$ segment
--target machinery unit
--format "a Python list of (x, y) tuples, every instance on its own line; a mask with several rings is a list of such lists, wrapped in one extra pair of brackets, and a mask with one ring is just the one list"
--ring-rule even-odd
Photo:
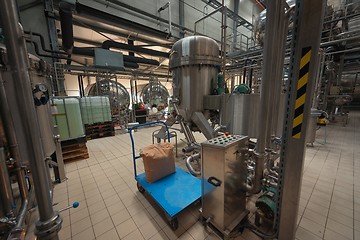
[[(256, 138), (258, 134), (258, 127), (259, 121), (264, 121), (261, 119), (259, 119), (260, 101), (260, 94), (225, 94), (221, 96), (221, 101), (219, 109), (221, 115), (220, 120), (220, 125), (224, 127), (226, 131), (232, 134), (237, 134), (246, 135), (251, 138), (255, 137)], [(277, 124), (274, 132), (276, 136), (281, 136), (282, 132), (283, 120), (284, 111), (279, 111), (279, 115)], [(284, 109), (284, 96), (282, 93), (280, 100), (280, 104), (279, 109)]]
[(87, 94), (87, 96), (108, 96), (110, 101), (111, 110), (113, 115), (118, 114), (120, 111), (128, 109), (128, 108), (130, 104), (130, 96), (126, 88), (120, 83), (116, 81), (108, 79), (104, 78), (106, 79), (100, 79), (95, 83), (88, 86), (85, 90)]
[[(30, 65), (29, 72), (31, 79), (31, 83), (33, 90), (34, 97), (34, 101), (36, 105), (36, 111), (40, 127), (40, 132), (45, 156), (49, 157), (55, 152), (56, 148), (56, 141), (54, 131), (54, 126), (52, 123), (50, 112), (49, 98), (49, 92), (52, 92), (48, 87), (48, 78), (50, 71), (50, 66), (44, 61), (29, 53), (29, 61)], [(3, 68), (0, 68), (0, 73), (2, 78), (7, 80), (12, 78), (11, 72)], [(6, 49), (4, 45), (0, 45), (0, 47), (2, 54), (6, 54)], [(13, 114), (13, 118), (17, 118), (19, 113), (14, 112), (10, 107), (11, 114)], [(11, 84), (5, 84), (5, 89), (9, 89), (16, 87)], [(25, 155), (25, 148), (20, 151)]]
[(201, 177), (202, 181), (202, 215), (205, 221), (213, 226), (227, 237), (235, 227), (247, 216), (248, 212), (246, 209), (246, 194), (243, 185), (246, 181), (247, 171), (245, 160), (247, 156), (248, 148), (248, 137), (240, 135), (225, 135), (206, 141), (201, 144), (202, 149), (201, 151), (202, 173)]
[(193, 120), (193, 116), (195, 112), (200, 112), (204, 114), (205, 118), (209, 119), (209, 112), (203, 110), (203, 100), (204, 96), (210, 95), (217, 85), (218, 74), (220, 61), (219, 56), (219, 48), (217, 43), (213, 39), (202, 36), (190, 36), (177, 41), (172, 48), (172, 53), (170, 59), (170, 69), (173, 75), (173, 96), (178, 102), (179, 114), (183, 117), (184, 121), (190, 123), (191, 127), (194, 127)]
[(158, 106), (161, 105), (165, 108), (169, 105), (168, 104), (169, 93), (165, 86), (160, 83), (161, 82), (155, 81), (151, 81), (143, 87), (141, 91), (140, 96), (141, 99), (144, 104), (150, 104), (150, 108), (154, 104)]

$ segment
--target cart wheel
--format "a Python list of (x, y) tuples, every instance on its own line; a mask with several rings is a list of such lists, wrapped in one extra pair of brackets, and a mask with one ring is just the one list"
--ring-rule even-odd
[(171, 220), (170, 219), (169, 224), (170, 226), (173, 231), (177, 230), (178, 226), (178, 220), (179, 219), (175, 218)]
[(145, 190), (139, 183), (138, 181), (137, 183), (137, 187), (140, 193), (144, 193), (145, 191)]

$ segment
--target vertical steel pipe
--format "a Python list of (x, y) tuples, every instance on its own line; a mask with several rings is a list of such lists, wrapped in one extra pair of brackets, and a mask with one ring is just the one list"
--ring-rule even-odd
[(280, 63), (277, 61), (278, 53), (278, 48), (285, 42), (277, 40), (279, 35), (275, 34), (279, 29), (279, 19), (281, 15), (281, 12), (284, 12), (284, 0), (279, 1), (268, 1), (267, 8), (267, 14), (265, 32), (263, 66), (261, 86), (260, 99), (260, 117), (258, 135), (257, 139), (256, 152), (259, 154), (265, 154), (266, 142), (270, 139), (269, 130), (272, 120), (271, 116), (273, 108), (273, 99), (274, 89), (273, 87), (274, 83), (274, 79), (276, 76), (276, 69), (284, 67), (277, 65)]
[(22, 161), (15, 131), (15, 128), (9, 105), (3, 80), (0, 74), (0, 109), (1, 117), (5, 127), (4, 129), (11, 157), (15, 159), (16, 176), (18, 182), (19, 190), (23, 205), (28, 195), (28, 191), (26, 185), (25, 175), (22, 169)]
[(30, 77), (28, 71), (29, 67), (28, 56), (23, 31), (18, 19), (18, 14), (15, 0), (0, 0), (1, 5), (0, 14), (3, 25), (3, 29), (6, 37), (5, 39), (10, 68), (13, 76), (13, 80), (17, 87), (17, 93), (7, 93), (7, 97), (14, 97), (18, 100), (13, 107), (19, 110), (21, 117), (20, 122), (24, 127), (26, 141), (25, 143), (29, 153), (28, 157), (33, 178), (36, 198), (38, 206), (40, 220), (36, 224), (36, 234), (39, 239), (47, 238), (48, 239), (58, 239), (57, 233), (61, 228), (62, 219), (57, 212), (54, 212), (50, 195), (50, 190), (47, 177), (45, 162), (40, 135), (39, 125), (33, 100)]
[(273, 46), (279, 51), (276, 51), (277, 56), (276, 57), (276, 66), (274, 70), (275, 74), (274, 73), (273, 86), (273, 97), (272, 118), (272, 122), (270, 135), (276, 136), (278, 127), (279, 117), (279, 113), (284, 110), (280, 108), (281, 85), (283, 78), (283, 70), (285, 54), (286, 41), (287, 37), (288, 27), (289, 21), (288, 17), (285, 13), (285, 2), (281, 0), (280, 7), (278, 7), (282, 10), (278, 12), (279, 16), (277, 19), (278, 20), (277, 24), (278, 34), (277, 42), (275, 44), (278, 46)]
[(256, 149), (254, 156), (256, 164), (255, 169), (254, 184), (250, 187), (246, 184), (246, 190), (250, 193), (257, 193), (261, 191), (261, 185), (264, 169), (264, 162), (266, 154), (265, 150), (267, 146), (267, 143), (270, 139), (272, 117), (271, 116), (273, 108), (273, 96), (274, 92), (273, 83), (276, 73), (276, 68), (282, 68), (277, 60), (278, 56), (278, 47), (284, 42), (278, 41), (276, 33), (278, 30), (281, 13), (284, 11), (284, 0), (279, 1), (269, 1), (267, 5), (267, 16), (265, 32), (264, 57), (261, 86), (260, 99), (260, 118), (258, 130), (258, 135)]

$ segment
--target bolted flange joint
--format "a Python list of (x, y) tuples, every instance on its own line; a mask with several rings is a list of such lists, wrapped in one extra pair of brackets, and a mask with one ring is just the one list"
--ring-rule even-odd
[(35, 235), (36, 235), (38, 239), (44, 240), (57, 239), (57, 235), (58, 233), (61, 229), (63, 220), (61, 216), (60, 217), (59, 212), (55, 211), (53, 216), (47, 221), (42, 221), (38, 220), (35, 225)]

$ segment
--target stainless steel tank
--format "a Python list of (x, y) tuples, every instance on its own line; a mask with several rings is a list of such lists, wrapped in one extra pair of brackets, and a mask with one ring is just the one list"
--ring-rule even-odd
[[(222, 97), (221, 121), (221, 125), (226, 126), (226, 131), (232, 134), (236, 134), (249, 136), (251, 138), (256, 138), (258, 135), (258, 126), (259, 122), (264, 121), (258, 117), (260, 117), (260, 94), (224, 94)], [(280, 103), (280, 108), (276, 132), (277, 137), (282, 135), (282, 130), (284, 114), (284, 95), (282, 93)]]
[[(56, 150), (56, 146), (54, 136), (54, 126), (53, 121), (50, 114), (51, 113), (50, 108), (50, 102), (46, 102), (48, 104), (43, 104), (39, 106), (36, 106), (36, 110), (39, 124), (39, 128), (44, 151), (45, 157), (51, 156)], [(40, 86), (47, 88), (46, 90), (49, 95), (41, 93), (41, 97), (48, 98), (48, 101), (52, 91), (48, 88), (48, 84), (47, 79), (49, 76), (51, 69), (49, 64), (33, 55), (29, 54), (30, 72), (30, 77), (33, 89), (33, 93), (37, 87)]]
[(191, 122), (191, 118), (194, 112), (203, 112), (206, 117), (207, 113), (203, 109), (203, 97), (211, 94), (216, 84), (220, 65), (219, 50), (218, 44), (213, 39), (202, 36), (191, 36), (182, 39), (176, 42), (173, 47), (170, 59), (170, 70), (172, 71), (173, 79), (173, 93), (174, 99), (178, 99), (179, 101), (178, 105), (180, 114), (181, 114), (185, 121)]
[[(43, 148), (44, 156), (47, 157), (51, 156), (56, 150), (56, 147), (53, 130), (54, 128), (50, 113), (50, 107), (49, 103), (44, 105), (36, 106), (36, 111), (38, 119), (39, 125), (39, 129), (41, 137)], [(40, 86), (46, 92), (47, 90), (50, 95), (51, 91), (48, 87), (48, 83), (47, 79), (50, 73), (50, 65), (33, 55), (29, 54), (29, 70), (32, 88), (35, 93)], [(4, 82), (5, 90), (13, 89), (17, 87), (13, 83), (12, 79), (12, 75), (9, 69), (3, 68), (0, 67), (0, 73)], [(19, 130), (17, 133), (17, 139), (19, 147), (22, 160), (23, 161), (27, 162), (27, 158), (28, 154), (27, 149), (23, 147), (25, 139), (24, 132), (26, 131)], [(9, 102), (10, 108), (10, 113), (17, 128), (21, 127), (21, 125), (16, 123), (20, 117), (18, 112), (12, 111), (11, 104), (16, 104), (13, 102)], [(46, 94), (41, 94), (41, 90), (40, 92), (34, 94), (40, 97), (47, 97)], [(0, 49), (6, 53), (6, 49), (4, 45), (0, 45)], [(16, 101), (14, 100), (8, 100), (11, 101)]]

